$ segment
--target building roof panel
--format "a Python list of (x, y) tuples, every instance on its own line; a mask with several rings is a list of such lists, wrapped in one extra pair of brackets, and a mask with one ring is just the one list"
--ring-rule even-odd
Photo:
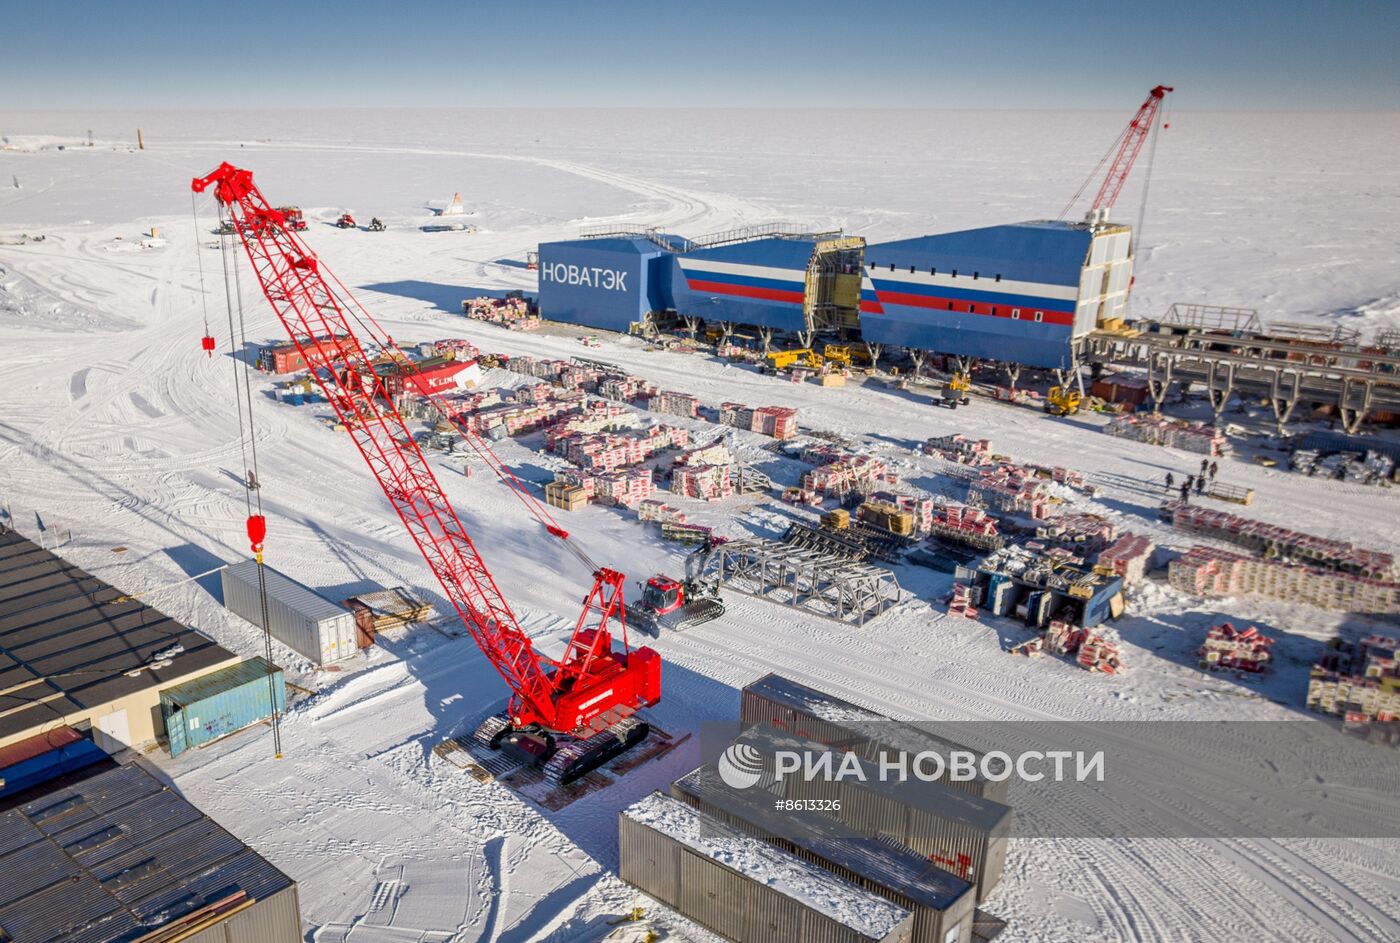
[(866, 266), (905, 268), (911, 265), (922, 271), (934, 266), (940, 271), (978, 272), (985, 277), (1000, 275), (1011, 280), (1077, 286), (1093, 237), (1092, 231), (1081, 225), (1057, 221), (1031, 221), (1021, 223), (954, 232), (868, 245), (865, 252)]

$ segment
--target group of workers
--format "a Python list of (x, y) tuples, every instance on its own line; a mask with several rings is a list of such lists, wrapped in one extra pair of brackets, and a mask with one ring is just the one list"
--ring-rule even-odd
[[(1180, 486), (1180, 500), (1184, 503), (1189, 503), (1192, 491), (1199, 495), (1204, 495), (1207, 484), (1215, 481), (1218, 471), (1218, 462), (1205, 457), (1201, 462), (1199, 473), (1186, 476)], [(1172, 491), (1176, 485), (1176, 477), (1169, 471), (1165, 477), (1165, 487), (1168, 492)]]

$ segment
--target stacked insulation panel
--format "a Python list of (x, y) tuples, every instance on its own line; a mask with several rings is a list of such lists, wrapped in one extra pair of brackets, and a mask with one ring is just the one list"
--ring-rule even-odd
[(646, 522), (656, 522), (662, 524), (685, 524), (687, 519), (685, 512), (657, 498), (649, 498), (640, 502), (637, 508), (639, 520)]
[(1253, 626), (1238, 630), (1232, 623), (1227, 622), (1209, 628), (1204, 641), (1198, 653), (1201, 659), (1201, 667), (1208, 670), (1225, 669), (1260, 673), (1268, 669), (1274, 639), (1261, 633)]
[(652, 398), (660, 392), (657, 387), (638, 377), (627, 375), (611, 375), (601, 380), (598, 385), (598, 395), (611, 400), (629, 403)]
[(738, 428), (749, 429), (752, 423), (754, 410), (744, 404), (726, 402), (721, 404), (719, 419), (720, 424)]
[(1373, 579), (1339, 571), (1275, 562), (1215, 548), (1197, 546), (1169, 564), (1169, 584), (1178, 590), (1195, 595), (1220, 596), (1255, 594), (1326, 608), (1368, 613), (1400, 613), (1400, 581)]
[(981, 477), (968, 483), (967, 502), (979, 504), (994, 510), (1028, 516), (1034, 519), (1046, 519), (1050, 511), (1048, 486), (1045, 481), (1028, 475), (1014, 466), (999, 466), (994, 469), (983, 470)]
[(1123, 578), (1124, 586), (1130, 586), (1144, 579), (1155, 553), (1155, 546), (1147, 537), (1125, 532), (1111, 545), (1098, 555), (1097, 565)]
[(1121, 414), (1112, 419), (1104, 428), (1109, 434), (1155, 445), (1170, 447), (1211, 456), (1224, 456), (1229, 450), (1229, 444), (1225, 437), (1216, 433), (1214, 428), (1203, 423), (1190, 423), (1186, 421), (1133, 414)]
[(462, 338), (448, 338), (436, 341), (431, 345), (432, 353), (428, 356), (442, 356), (465, 362), (480, 359), (480, 349), (469, 341)]
[(698, 413), (699, 401), (695, 396), (686, 393), (671, 391), (661, 391), (646, 400), (646, 407), (649, 411), (694, 418)]
[(1004, 541), (998, 533), (996, 521), (980, 509), (960, 505), (948, 507), (932, 519), (927, 531), (934, 535), (983, 549), (994, 550), (1002, 546)]
[(764, 406), (753, 410), (749, 427), (751, 431), (767, 435), (779, 440), (785, 440), (795, 435), (797, 431), (796, 409), (788, 407)]
[(1380, 579), (1389, 579), (1397, 574), (1394, 555), (1355, 546), (1345, 541), (1325, 538), (1246, 518), (1231, 513), (1179, 502), (1169, 502), (1162, 507), (1161, 516), (1171, 520), (1174, 528), (1180, 532), (1227, 541), (1273, 558)]
[(1400, 717), (1400, 640), (1386, 636), (1373, 635), (1356, 644), (1334, 641), (1330, 650), (1311, 671), (1306, 706), (1315, 711), (1343, 716), (1350, 722), (1361, 723), (1373, 721), (1392, 722)]
[(847, 455), (804, 473), (802, 486), (804, 491), (820, 495), (842, 496), (855, 491), (865, 493), (873, 490), (885, 481), (886, 467), (883, 461), (873, 456), (859, 455)]
[(673, 469), (670, 490), (674, 494), (710, 501), (718, 500), (732, 496), (734, 489), (730, 465), (678, 465)]
[(1051, 620), (1044, 636), (1044, 646), (1046, 651), (1052, 654), (1063, 655), (1073, 655), (1078, 652), (1086, 637), (1087, 630), (1082, 627), (1058, 620)]

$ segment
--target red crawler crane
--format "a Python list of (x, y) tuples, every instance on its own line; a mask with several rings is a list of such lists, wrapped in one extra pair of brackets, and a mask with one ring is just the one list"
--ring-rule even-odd
[[(225, 164), (191, 183), (196, 194), (210, 189), (227, 213), (266, 297), (474, 640), (513, 691), (507, 712), (488, 719), (474, 734), (479, 741), (543, 766), (547, 778), (568, 783), (644, 739), (650, 729), (632, 715), (660, 700), (660, 656), (651, 648), (628, 649), (623, 603), (624, 574), (592, 564), (575, 546), (567, 546), (593, 570), (594, 583), (563, 656), (555, 661), (538, 653), (511, 610), (384, 387), (356, 331), (367, 334), (380, 349), (398, 351), (392, 340), (292, 230), (284, 213), (272, 207), (253, 183), (252, 172)], [(430, 393), (444, 416), (452, 418), (469, 442), (554, 536), (568, 542), (568, 535), (478, 437), (465, 428), (450, 405)], [(622, 627), (622, 650), (615, 652), (608, 622), (615, 618)]]

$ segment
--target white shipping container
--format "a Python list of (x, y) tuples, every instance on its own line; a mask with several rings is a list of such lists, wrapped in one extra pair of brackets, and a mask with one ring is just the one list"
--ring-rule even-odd
[[(352, 613), (269, 566), (264, 565), (269, 623), (266, 627), (272, 636), (299, 654), (319, 665), (345, 660), (358, 652), (356, 626)], [(250, 559), (225, 567), (221, 572), (224, 604), (226, 608), (262, 629), (263, 623), (257, 562)]]

